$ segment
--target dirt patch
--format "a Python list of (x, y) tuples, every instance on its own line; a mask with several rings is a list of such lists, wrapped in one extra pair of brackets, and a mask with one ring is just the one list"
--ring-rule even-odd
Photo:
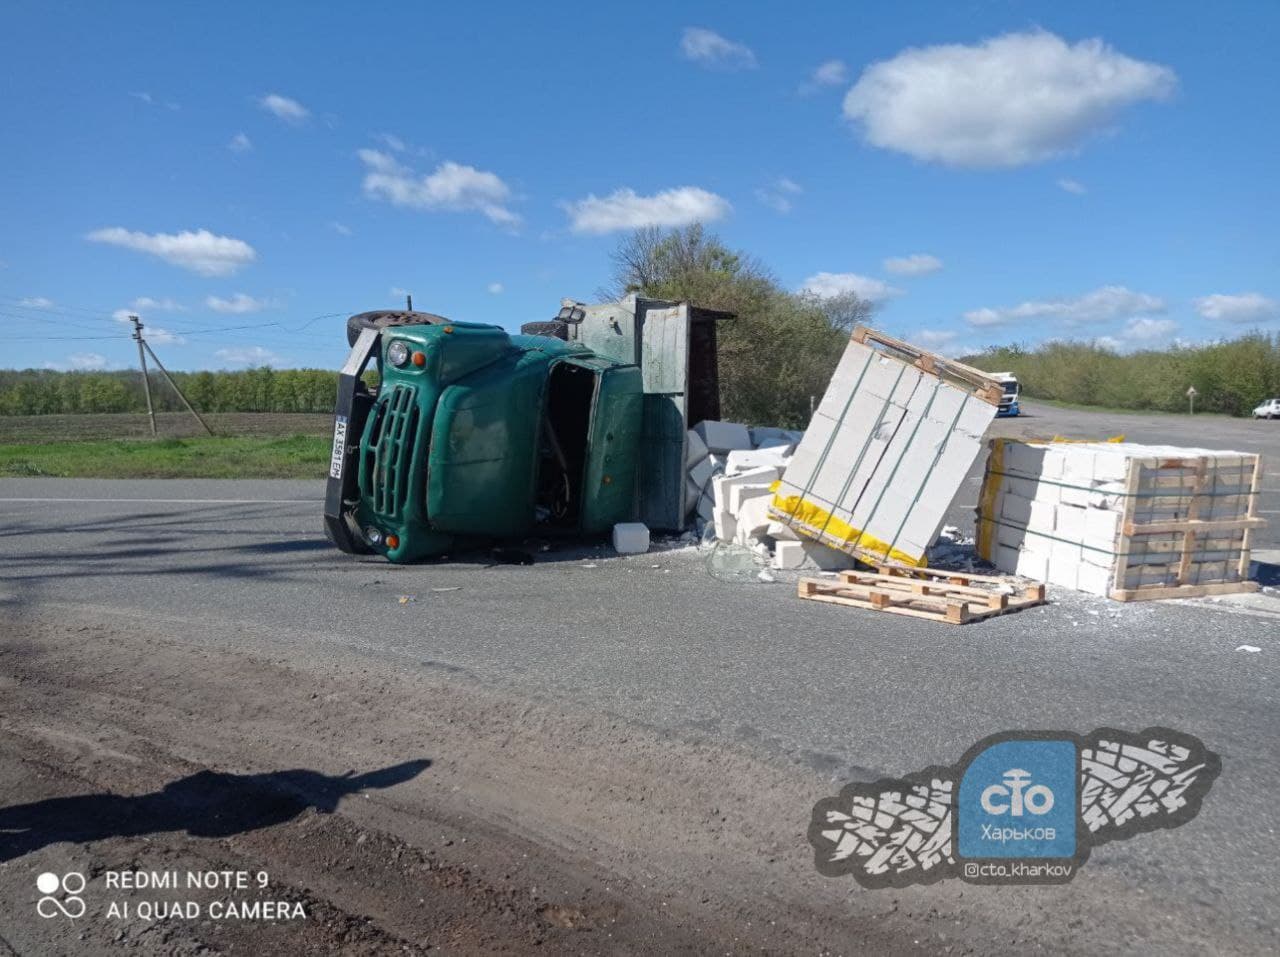
[[(1202, 925), (1154, 902), (1137, 909), (1103, 873), (1065, 888), (975, 888), (955, 883), (878, 894), (817, 875), (804, 834), (812, 802), (835, 789), (810, 769), (771, 762), (711, 740), (698, 741), (486, 687), (455, 671), (396, 667), (318, 643), (304, 659), (294, 651), (247, 654), (243, 626), (163, 621), (104, 612), (89, 618), (63, 612), (7, 623), (0, 635), (0, 901), (0, 943), (19, 953), (426, 953), (796, 953), (1023, 953), (1029, 948), (1091, 952), (1122, 941), (1177, 951), (1213, 948), (1246, 952), (1229, 927)], [(227, 892), (109, 890), (109, 871), (265, 873), (265, 885)], [(86, 873), (88, 914), (80, 920), (38, 918), (35, 875)], [(225, 900), (301, 905), (305, 917), (218, 918), (209, 907)], [(142, 902), (200, 904), (200, 914), (139, 920), (135, 907)], [(130, 919), (108, 918), (112, 902), (134, 905)]]
[[(14, 444), (150, 437), (149, 419), (145, 414), (127, 413), (101, 413), (97, 414), (67, 414), (0, 416), (0, 444)], [(320, 413), (206, 413), (204, 418), (218, 435), (252, 436), (331, 435), (333, 426), (333, 415)], [(157, 432), (162, 438), (196, 437), (207, 434), (189, 413), (161, 412), (156, 414)]]

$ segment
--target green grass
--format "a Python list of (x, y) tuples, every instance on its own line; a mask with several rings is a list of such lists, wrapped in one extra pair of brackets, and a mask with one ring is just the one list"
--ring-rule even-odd
[(328, 437), (296, 435), (285, 437), (254, 436), (112, 440), (0, 445), (0, 477), (162, 478), (296, 478), (319, 479), (326, 476), (331, 444)]

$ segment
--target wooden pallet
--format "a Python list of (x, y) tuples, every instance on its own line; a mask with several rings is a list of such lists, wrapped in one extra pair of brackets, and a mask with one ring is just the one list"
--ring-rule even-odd
[(1026, 584), (1013, 577), (960, 573), (894, 564), (880, 564), (875, 572), (843, 571), (837, 580), (802, 578), (797, 586), (800, 598), (869, 609), (954, 624), (962, 624), (1046, 604), (1044, 584)]
[(974, 396), (997, 407), (1004, 395), (1003, 385), (983, 371), (913, 345), (864, 326), (857, 326), (853, 332), (851, 338), (895, 359), (917, 367), (927, 373), (963, 386)]
[[(1252, 531), (1268, 523), (1255, 513), (1262, 471), (1261, 456), (1254, 458), (1245, 514), (1230, 519), (1202, 520), (1200, 514), (1210, 490), (1209, 462), (1203, 457), (1185, 460), (1167, 459), (1155, 463), (1144, 460), (1133, 460), (1127, 480), (1125, 506), (1117, 548), (1117, 562), (1109, 597), (1119, 601), (1201, 597), (1227, 594), (1257, 592), (1259, 584), (1248, 580)], [(1174, 485), (1186, 488), (1189, 504), (1185, 518), (1166, 521), (1137, 523), (1134, 515), (1143, 468), (1151, 469), (1153, 465), (1158, 469), (1194, 469), (1190, 485)], [(1134, 558), (1148, 553), (1151, 547), (1179, 556), (1174, 580), (1124, 587), (1130, 571), (1143, 567)], [(1236, 557), (1228, 580), (1194, 581), (1200, 571), (1194, 559), (1205, 548), (1229, 550)], [(1168, 485), (1170, 480), (1161, 478), (1157, 472), (1153, 480), (1157, 486)], [(1157, 542), (1153, 547), (1145, 543), (1153, 539)], [(1170, 539), (1168, 547), (1161, 538)]]

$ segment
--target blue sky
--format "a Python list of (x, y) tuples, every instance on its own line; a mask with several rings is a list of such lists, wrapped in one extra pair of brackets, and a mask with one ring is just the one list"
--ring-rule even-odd
[(418, 308), (512, 328), (553, 314), (562, 295), (590, 300), (609, 275), (609, 253), (630, 226), (702, 218), (729, 243), (757, 255), (786, 286), (825, 294), (850, 288), (880, 300), (878, 326), (946, 351), (1058, 337), (1104, 340), (1121, 349), (1280, 328), (1280, 190), (1275, 171), (1280, 162), (1280, 3), (1168, 3), (644, 4), (60, 4), (10, 1), (0, 12), (4, 197), (0, 202), (0, 319), (6, 326), (3, 367), (121, 368), (134, 360), (118, 311), (139, 311), (162, 358), (174, 369), (338, 365), (345, 350), (341, 313), (398, 305), (407, 289)]

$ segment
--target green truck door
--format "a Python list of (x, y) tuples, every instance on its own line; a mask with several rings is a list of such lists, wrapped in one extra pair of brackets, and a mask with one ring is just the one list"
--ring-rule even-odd
[(606, 531), (615, 523), (633, 520), (636, 514), (636, 479), (641, 448), (641, 426), (644, 400), (640, 370), (635, 365), (600, 368), (598, 364), (598, 380), (589, 430), (588, 454), (585, 469), (581, 518), (582, 532), (590, 534)]
[(644, 399), (641, 451), (643, 466), (639, 473), (640, 519), (652, 529), (678, 530), (684, 527), (685, 472), (688, 360), (690, 321), (687, 306), (682, 303), (659, 308), (649, 308), (644, 312), (641, 363)]

